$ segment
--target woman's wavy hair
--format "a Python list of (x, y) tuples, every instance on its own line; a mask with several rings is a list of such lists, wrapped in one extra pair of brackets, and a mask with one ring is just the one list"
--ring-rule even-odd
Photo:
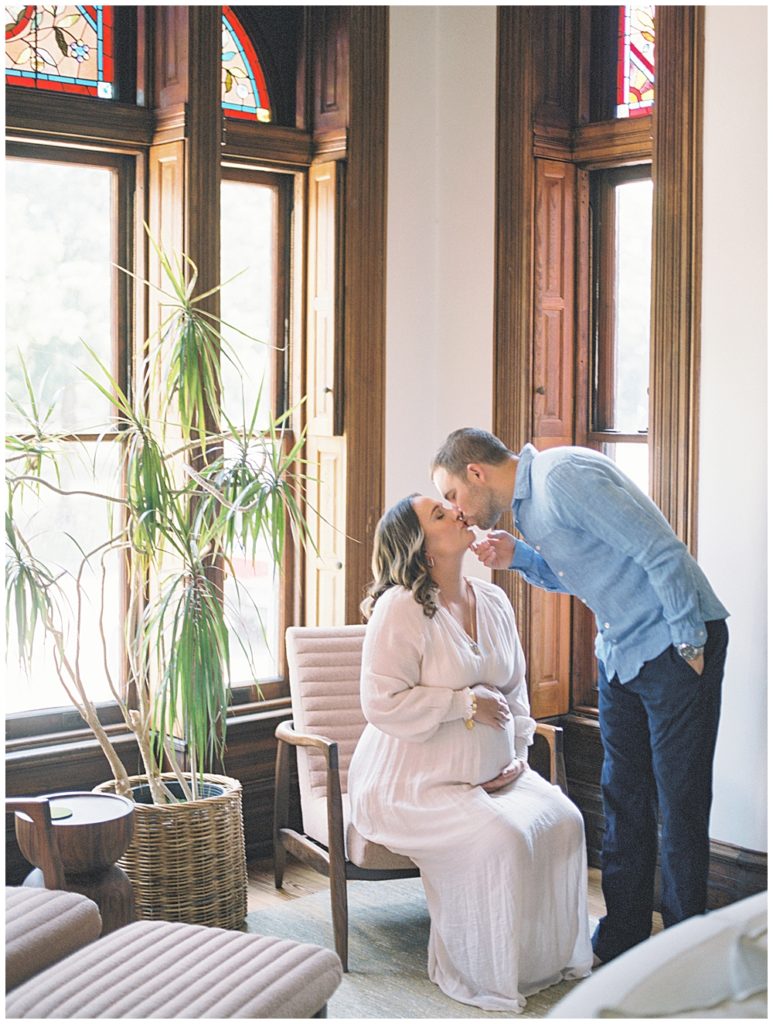
[(365, 619), (369, 619), (376, 602), (388, 590), (395, 586), (402, 586), (409, 589), (428, 617), (433, 617), (438, 607), (437, 600), (438, 586), (432, 579), (425, 549), (425, 536), (411, 500), (419, 495), (415, 493), (400, 500), (383, 515), (376, 527), (372, 559), (373, 579), (366, 591), (367, 595), (360, 607)]

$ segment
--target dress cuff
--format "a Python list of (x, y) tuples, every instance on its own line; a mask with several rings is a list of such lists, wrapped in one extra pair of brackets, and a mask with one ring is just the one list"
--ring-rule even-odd
[(526, 716), (514, 716), (515, 749), (516, 757), (520, 759), (527, 759), (527, 747), (532, 745), (534, 733), (536, 729), (536, 722), (533, 718)]

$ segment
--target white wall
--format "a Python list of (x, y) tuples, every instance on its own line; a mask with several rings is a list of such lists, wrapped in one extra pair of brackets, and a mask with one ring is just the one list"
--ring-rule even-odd
[[(713, 838), (752, 849), (766, 850), (766, 718), (766, 391), (766, 10), (760, 7), (708, 7), (706, 13), (706, 71), (704, 201), (704, 268), (701, 376), (699, 559), (732, 615), (730, 649), (715, 774)], [(448, 431), (459, 425), (492, 426), (492, 385), (496, 16), (494, 7), (390, 7), (390, 92), (387, 286), (386, 498), (390, 503), (413, 490), (428, 491), (427, 462)]]
[(704, 134), (703, 292), (700, 394), (699, 560), (730, 613), (730, 641), (715, 773), (715, 792), (711, 834), (716, 839), (758, 850), (767, 850), (767, 774), (766, 767), (767, 619), (766, 541), (767, 263), (766, 74), (767, 12), (764, 7), (707, 6), (706, 11), (706, 63)]
[(449, 431), (462, 425), (492, 426), (492, 354), (493, 320), (496, 16), (495, 7), (390, 7), (390, 84), (389, 88), (386, 415), (386, 501), (388, 505), (411, 492), (433, 493), (428, 471), (431, 456)]

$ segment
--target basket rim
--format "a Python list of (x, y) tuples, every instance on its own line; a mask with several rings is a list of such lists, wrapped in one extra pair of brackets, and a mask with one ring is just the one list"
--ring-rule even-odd
[[(131, 798), (135, 811), (151, 813), (155, 812), (184, 813), (186, 809), (199, 808), (216, 802), (229, 800), (242, 792), (242, 785), (239, 780), (231, 777), (207, 773), (203, 773), (203, 781), (220, 785), (224, 788), (225, 792), (215, 795), (202, 797), (195, 800), (187, 800), (169, 804), (149, 804), (137, 803)], [(148, 785), (148, 778), (146, 774), (129, 776), (128, 780), (132, 789), (143, 785)], [(116, 779), (111, 779), (97, 785), (92, 791), (101, 792), (107, 792), (114, 791), (117, 784)], [(174, 772), (165, 772), (160, 774), (160, 779), (166, 782), (173, 782), (178, 780)]]

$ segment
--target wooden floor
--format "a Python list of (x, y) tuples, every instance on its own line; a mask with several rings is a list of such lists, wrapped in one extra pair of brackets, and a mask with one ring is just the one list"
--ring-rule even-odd
[[(248, 866), (248, 907), (250, 911), (269, 907), (328, 888), (327, 878), (288, 855), (287, 863), (282, 890), (276, 890), (274, 883), (273, 865), (271, 859), (250, 862)], [(591, 867), (588, 871), (588, 911), (591, 916), (598, 918), (606, 912), (601, 887), (601, 873), (599, 869)], [(653, 931), (660, 931), (662, 926), (660, 915), (656, 913), (653, 917)]]

